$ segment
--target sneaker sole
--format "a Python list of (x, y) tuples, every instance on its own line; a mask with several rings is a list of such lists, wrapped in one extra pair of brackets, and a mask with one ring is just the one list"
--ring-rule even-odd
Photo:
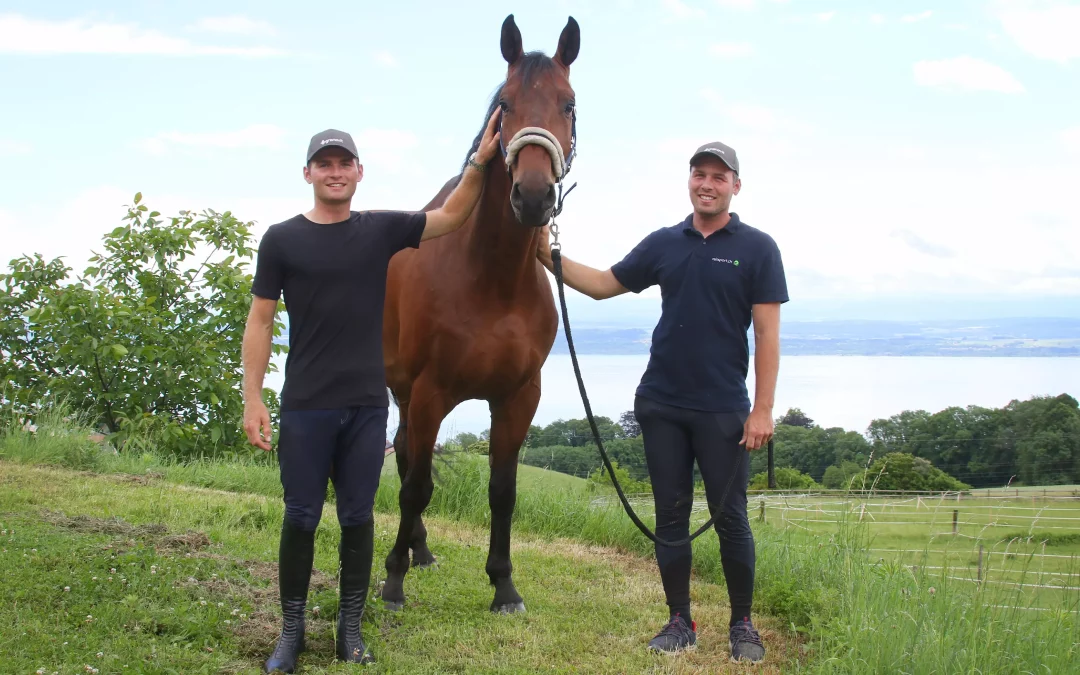
[(664, 650), (648, 647), (646, 652), (668, 656), (676, 656), (683, 653), (694, 651), (696, 650), (696, 644), (691, 645), (674, 650)]

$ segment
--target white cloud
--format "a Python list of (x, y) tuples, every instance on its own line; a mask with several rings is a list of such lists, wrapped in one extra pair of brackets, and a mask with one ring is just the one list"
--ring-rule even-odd
[(751, 44), (743, 42), (737, 43), (717, 43), (709, 46), (708, 51), (710, 55), (722, 58), (740, 58), (749, 56), (753, 54), (754, 50)]
[(927, 10), (918, 14), (908, 15), (901, 17), (901, 21), (905, 23), (913, 23), (929, 19), (933, 14), (932, 10)]
[(880, 14), (872, 14), (870, 18), (871, 22), (879, 25), (885, 23), (885, 17)]
[(726, 8), (740, 10), (746, 10), (753, 9), (756, 4), (756, 0), (716, 0), (717, 4)]
[(9, 53), (33, 55), (78, 54), (147, 54), (175, 56), (224, 55), (250, 57), (266, 57), (284, 54), (282, 50), (266, 47), (238, 47), (195, 44), (183, 38), (171, 37), (154, 30), (143, 29), (132, 23), (93, 22), (82, 19), (55, 21), (28, 18), (15, 14), (0, 15), (0, 53)]
[(952, 91), (989, 91), (1012, 94), (1025, 92), (1025, 88), (1014, 76), (1000, 67), (980, 59), (967, 56), (932, 61), (926, 60), (915, 63), (913, 67), (914, 80), (918, 85)]
[(353, 136), (360, 154), (360, 161), (367, 168), (377, 167), (381, 171), (399, 173), (414, 165), (409, 153), (420, 146), (419, 138), (411, 132), (391, 129), (366, 129)]
[(812, 130), (810, 125), (773, 108), (750, 103), (734, 102), (726, 98), (719, 92), (710, 88), (704, 88), (699, 93), (702, 98), (712, 104), (716, 111), (726, 116), (734, 123), (746, 129), (761, 132), (775, 133), (777, 132), (806, 133)]
[(831, 11), (814, 14), (818, 20), (822, 22), (826, 22), (830, 21), (834, 18), (836, 14), (835, 10)]
[(1022, 49), (1038, 58), (1064, 63), (1080, 57), (1080, 5), (1058, 2), (1022, 2), (998, 3), (999, 10), (997, 16), (1006, 34)]
[(0, 138), (0, 157), (8, 156), (23, 155), (28, 154), (33, 151), (33, 146), (29, 142), (11, 139)]
[(162, 155), (177, 147), (210, 149), (281, 149), (285, 131), (279, 127), (269, 124), (256, 124), (239, 130), (220, 132), (187, 132), (173, 131), (163, 132), (153, 137), (138, 142), (138, 147), (151, 154)]
[(394, 56), (388, 51), (383, 50), (376, 53), (375, 58), (376, 62), (381, 65), (387, 67), (396, 67), (398, 63)]
[(705, 12), (699, 8), (690, 6), (681, 0), (662, 0), (662, 6), (667, 11), (668, 15), (676, 19), (680, 19), (701, 18), (705, 16)]
[(1080, 126), (1075, 126), (1062, 131), (1060, 135), (1061, 140), (1067, 149), (1073, 152), (1080, 153)]
[(268, 22), (261, 20), (255, 20), (242, 15), (232, 15), (234, 16), (207, 17), (200, 20), (194, 25), (195, 29), (208, 32), (245, 35), (254, 35), (270, 37), (277, 35), (276, 29)]

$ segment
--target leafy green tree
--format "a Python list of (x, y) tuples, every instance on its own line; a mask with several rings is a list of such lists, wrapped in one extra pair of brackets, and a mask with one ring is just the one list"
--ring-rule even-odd
[(824, 475), (822, 483), (826, 488), (833, 489), (863, 489), (861, 482), (861, 478), (863, 474), (863, 466), (852, 462), (844, 462), (839, 466), (834, 465), (827, 468)]
[(641, 428), (632, 409), (621, 414), (618, 424), (621, 429), (624, 438), (635, 438), (641, 435)]
[[(252, 452), (242, 428), (242, 338), (250, 303), (251, 276), (245, 269), (254, 252), (250, 223), (241, 222), (230, 213), (180, 211), (177, 216), (165, 218), (142, 203), (138, 193), (122, 224), (103, 237), (103, 251), (94, 255), (82, 275), (70, 282), (70, 269), (58, 259), (47, 261), (35, 253), (11, 261), (9, 272), (0, 276), (0, 393), (4, 404), (31, 418), (51, 401), (62, 399), (112, 435), (116, 446), (151, 436), (158, 448), (182, 455)], [(263, 392), (272, 416), (276, 416), (277, 398), (269, 388)], [(273, 344), (274, 354), (285, 352), (284, 345)], [(281, 335), (282, 322), (275, 322), (275, 335)]]
[(915, 491), (953, 491), (970, 489), (970, 486), (934, 467), (929, 460), (906, 453), (888, 453), (874, 461), (866, 472), (865, 483), (867, 489)]
[[(813, 489), (821, 487), (812, 477), (793, 468), (787, 467), (781, 467), (774, 470), (777, 490), (802, 490)], [(752, 476), (748, 490), (769, 490), (767, 472), (762, 472)]]
[(789, 408), (787, 412), (781, 417), (776, 420), (776, 425), (783, 425), (801, 427), (810, 429), (816, 426), (813, 420), (807, 416), (798, 408)]

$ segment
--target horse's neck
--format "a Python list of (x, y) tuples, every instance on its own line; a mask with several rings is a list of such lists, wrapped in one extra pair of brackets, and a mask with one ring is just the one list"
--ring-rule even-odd
[(511, 180), (501, 162), (492, 162), (489, 167), (482, 194), (475, 210), (469, 234), (469, 264), (476, 265), (477, 279), (512, 293), (520, 283), (525, 283), (535, 275), (536, 255), (539, 233), (537, 228), (526, 227), (517, 221), (509, 201)]

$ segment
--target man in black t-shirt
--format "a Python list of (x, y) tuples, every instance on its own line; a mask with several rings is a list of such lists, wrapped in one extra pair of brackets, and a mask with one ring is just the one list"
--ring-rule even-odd
[[(690, 158), (689, 195), (694, 211), (681, 222), (652, 232), (622, 260), (605, 272), (563, 258), (563, 283), (597, 300), (660, 285), (663, 313), (653, 333), (649, 363), (636, 392), (634, 413), (641, 430), (655, 505), (657, 537), (667, 542), (688, 538), (693, 495), (693, 467), (696, 459), (703, 479), (710, 512), (723, 509), (716, 526), (731, 605), (729, 641), (733, 660), (761, 661), (765, 650), (750, 618), (755, 562), (754, 542), (746, 511), (749, 459), (741, 453), (761, 447), (773, 433), (772, 411), (779, 360), (779, 306), (789, 300), (780, 251), (771, 236), (743, 222), (729, 207), (742, 185), (735, 150), (719, 142), (700, 146)], [(669, 621), (649, 644), (649, 649), (672, 654), (696, 644), (696, 625), (690, 614), (691, 545), (677, 547), (657, 545), (655, 553), (669, 608)], [(756, 388), (752, 409), (746, 386), (749, 358), (747, 330), (754, 325)], [(543, 265), (553, 271), (546, 231), (536, 252)], [(725, 502), (719, 503), (730, 480), (732, 485)]]
[(383, 464), (388, 410), (382, 343), (383, 308), (388, 264), (395, 252), (460, 228), (481, 196), (484, 169), (498, 148), (497, 111), (491, 117), (479, 147), (442, 207), (428, 212), (352, 212), (351, 201), (364, 172), (350, 134), (331, 129), (315, 135), (310, 141), (304, 177), (314, 190), (314, 209), (269, 227), (260, 243), (252, 288), (253, 300), (244, 337), (244, 427), (251, 443), (269, 452), (271, 435), (269, 415), (261, 394), (270, 355), (273, 323), (279, 298), (284, 300), (289, 319), (289, 349), (282, 392), (278, 453), (285, 508), (279, 547), (279, 592), (284, 624), (275, 651), (265, 664), (266, 671), (293, 672), (298, 654), (304, 650), (304, 615), (313, 560), (314, 534), (321, 517), (328, 481), (333, 480), (340, 529), (340, 599), (336, 642), (339, 659), (366, 664), (374, 660), (361, 638), (360, 626), (370, 578), (373, 550), (373, 504)]

